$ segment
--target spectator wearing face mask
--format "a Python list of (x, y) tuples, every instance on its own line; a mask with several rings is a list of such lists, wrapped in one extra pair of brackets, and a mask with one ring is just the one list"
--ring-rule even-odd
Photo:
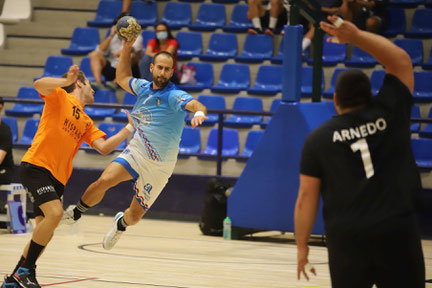
[(161, 51), (166, 51), (173, 55), (174, 61), (174, 72), (171, 81), (175, 84), (179, 84), (179, 80), (177, 74), (177, 51), (179, 46), (178, 42), (174, 37), (171, 32), (169, 27), (164, 23), (160, 23), (155, 27), (156, 33), (156, 38), (150, 40), (147, 45), (145, 50), (145, 54), (140, 63), (141, 78), (152, 81), (152, 74), (150, 71), (150, 65), (155, 54)]

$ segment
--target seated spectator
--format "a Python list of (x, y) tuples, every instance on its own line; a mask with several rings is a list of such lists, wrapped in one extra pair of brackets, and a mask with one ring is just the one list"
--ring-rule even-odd
[[(11, 184), (12, 180), (14, 168), (14, 164), (12, 150), (12, 133), (10, 127), (0, 119), (0, 184)], [(4, 104), (3, 99), (0, 96), (0, 114), (3, 108)]]
[(141, 78), (152, 81), (152, 74), (150, 71), (150, 64), (152, 63), (153, 57), (155, 54), (161, 51), (166, 51), (172, 54), (174, 58), (174, 72), (171, 81), (175, 84), (179, 84), (179, 79), (177, 73), (177, 53), (179, 46), (178, 41), (174, 37), (171, 32), (169, 27), (164, 23), (160, 23), (155, 27), (156, 33), (156, 38), (151, 39), (148, 43), (143, 57), (140, 64), (140, 68)]
[(275, 34), (276, 30), (280, 31), (287, 22), (288, 22), (289, 4), (287, 0), (270, 0), (266, 8), (262, 4), (263, 0), (248, 0), (248, 17), (252, 22), (254, 28), (249, 28), (248, 33), (251, 34), (255, 34), (264, 33), (271, 36)]
[(353, 22), (358, 28), (374, 33), (379, 33), (383, 27), (384, 21), (386, 14), (386, 9), (388, 0), (372, 0), (368, 1), (362, 0), (343, 0), (344, 4), (341, 6), (345, 6), (347, 11), (345, 19)]
[[(115, 90), (116, 84), (115, 76), (120, 54), (123, 46), (122, 40), (118, 37), (115, 24), (111, 28), (109, 36), (102, 41), (94, 51), (89, 54), (90, 62), (90, 66), (95, 80), (92, 84), (93, 89), (97, 90), (103, 88), (101, 75), (104, 75), (107, 82), (106, 87), (112, 90)], [(132, 63), (132, 68), (133, 76), (138, 78), (140, 77), (139, 70), (139, 60), (141, 59), (143, 46), (143, 38), (140, 34), (135, 42), (131, 53)], [(115, 23), (124, 15), (123, 13), (116, 18)]]

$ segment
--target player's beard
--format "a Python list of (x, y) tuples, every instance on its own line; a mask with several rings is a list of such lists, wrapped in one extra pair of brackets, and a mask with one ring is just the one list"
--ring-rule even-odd
[(169, 81), (169, 79), (162, 77), (153, 76), (153, 82), (160, 88), (158, 89), (162, 89), (164, 88), (168, 85)]

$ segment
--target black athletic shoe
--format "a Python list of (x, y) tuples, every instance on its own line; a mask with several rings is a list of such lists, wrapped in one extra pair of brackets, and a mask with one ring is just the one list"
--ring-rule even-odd
[(21, 287), (19, 285), (12, 276), (8, 276), (6, 275), (4, 279), (4, 281), (1, 287), (2, 288), (17, 288)]
[(37, 281), (35, 275), (35, 269), (30, 269), (22, 267), (20, 267), (13, 276), (13, 277), (18, 283), (21, 287), (26, 288), (41, 288), (41, 287)]

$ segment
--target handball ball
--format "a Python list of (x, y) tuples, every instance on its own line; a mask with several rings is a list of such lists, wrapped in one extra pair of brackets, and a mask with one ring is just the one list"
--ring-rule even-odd
[(125, 16), (121, 18), (120, 18), (117, 23), (116, 25), (116, 29), (118, 33), (118, 37), (122, 40), (125, 40), (130, 41), (137, 37), (141, 32), (141, 27), (140, 25), (134, 17), (129, 16)]

